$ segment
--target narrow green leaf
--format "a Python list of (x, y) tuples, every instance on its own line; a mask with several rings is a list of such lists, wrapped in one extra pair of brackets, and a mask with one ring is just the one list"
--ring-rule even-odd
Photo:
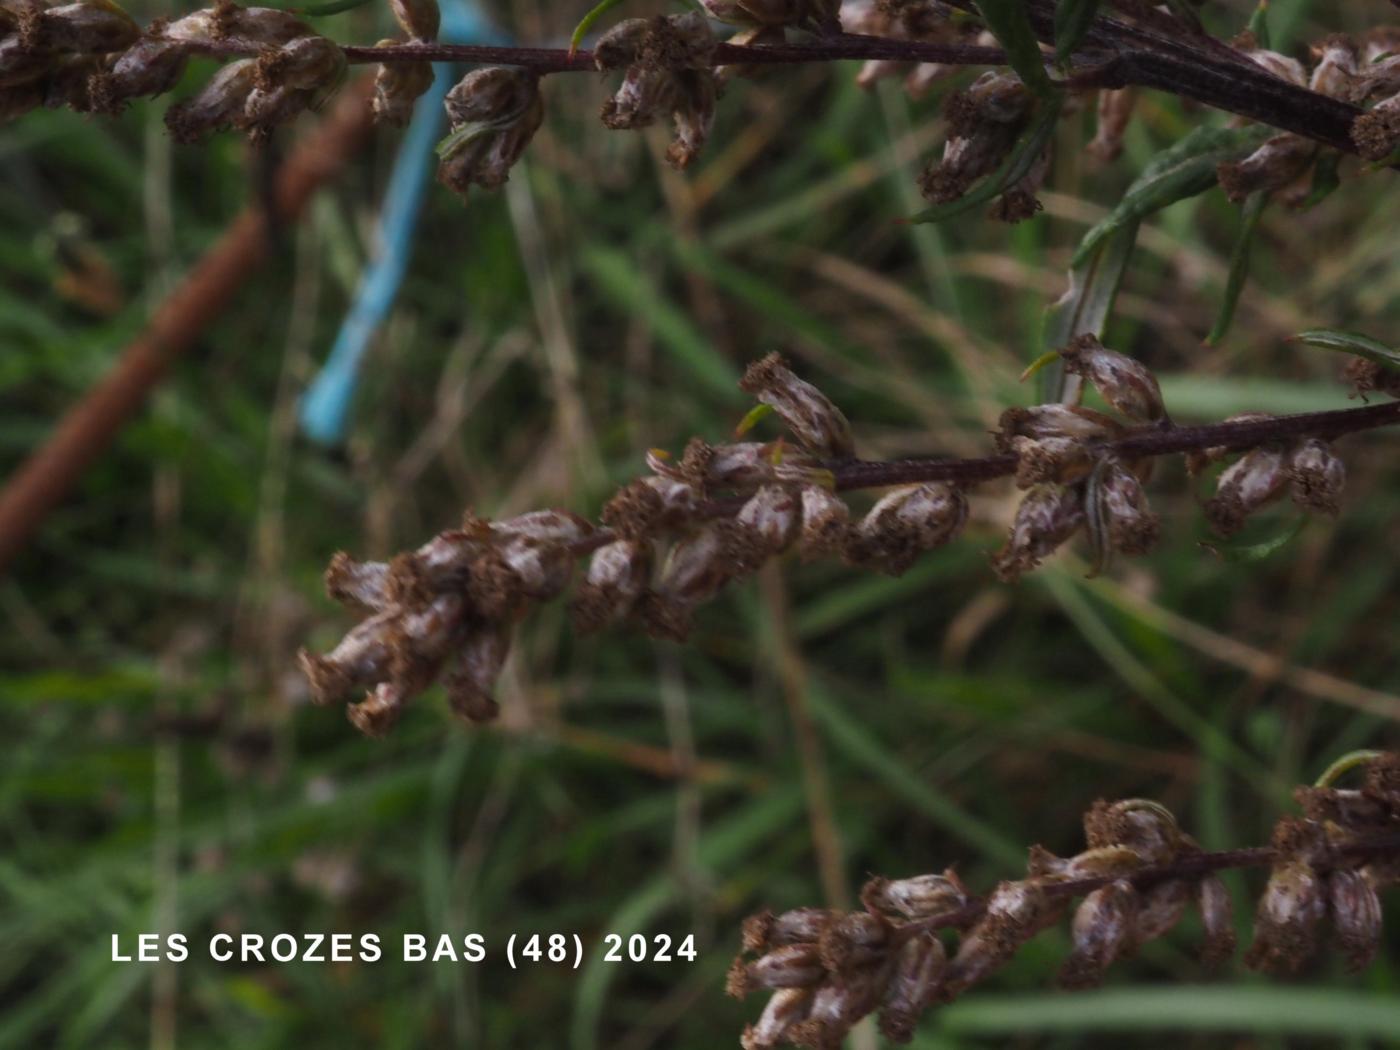
[(1268, 0), (1260, 0), (1249, 20), (1247, 27), (1249, 32), (1253, 34), (1259, 48), (1267, 50), (1271, 48), (1271, 38), (1268, 25)]
[(1400, 371), (1400, 351), (1362, 334), (1328, 329), (1314, 329), (1297, 334), (1288, 340), (1324, 350), (1353, 354), (1392, 370)]
[(1049, 100), (1056, 91), (1044, 67), (1044, 61), (1024, 0), (977, 0), (976, 6), (988, 28), (1007, 53), (1009, 64), (1030, 90), (1043, 99)]
[(1267, 192), (1257, 191), (1247, 197), (1242, 207), (1240, 228), (1232, 251), (1230, 267), (1224, 294), (1216, 320), (1205, 341), (1207, 345), (1215, 346), (1225, 337), (1231, 324), (1237, 303), (1248, 275), (1253, 238), (1260, 218), (1269, 199)]
[(1305, 515), (1299, 517), (1281, 532), (1276, 535), (1261, 541), (1242, 544), (1230, 544), (1200, 541), (1199, 546), (1218, 556), (1227, 563), (1244, 564), (1252, 564), (1264, 561), (1287, 546), (1300, 535), (1308, 520)]
[(1102, 220), (1089, 230), (1081, 242), (1072, 261), (1074, 267), (1083, 262), (1103, 239), (1129, 223), (1137, 221), (1169, 205), (1204, 192), (1217, 184), (1216, 169), (1218, 165), (1252, 151), (1272, 133), (1271, 129), (1257, 125), (1244, 128), (1198, 127), (1170, 147), (1157, 154), (1128, 188), (1119, 204)]
[(774, 412), (773, 407), (766, 403), (760, 403), (750, 410), (743, 418), (735, 428), (734, 433), (736, 437), (741, 437), (749, 432), (763, 419)]
[(1055, 10), (1055, 62), (1064, 65), (1077, 47), (1095, 18), (1100, 0), (1062, 0)]
[[(1080, 335), (1091, 334), (1103, 339), (1109, 316), (1134, 246), (1139, 225), (1134, 221), (1117, 230), (1107, 241), (1099, 243), (1089, 256), (1068, 270), (1068, 287), (1063, 295), (1045, 310), (1042, 345), (1052, 352), (1067, 345)], [(1065, 375), (1061, 361), (1047, 361), (1042, 374), (1041, 395), (1043, 401), (1058, 401), (1062, 398)]]
[(998, 169), (958, 199), (933, 206), (914, 215), (907, 220), (910, 224), (937, 223), (965, 213), (991, 200), (1014, 185), (1028, 173), (1054, 132), (1061, 108), (1061, 99), (1057, 97), (1043, 107), (1009, 157)]
[(614, 8), (620, 5), (625, 0), (601, 0), (595, 6), (586, 13), (576, 26), (570, 38), (569, 51), (570, 55), (576, 52), (583, 39), (597, 22), (606, 14)]

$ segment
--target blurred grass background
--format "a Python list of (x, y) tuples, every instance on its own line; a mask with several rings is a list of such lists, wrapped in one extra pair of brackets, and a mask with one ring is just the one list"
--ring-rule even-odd
[[(665, 134), (605, 133), (595, 122), (605, 87), (587, 75), (547, 82), (548, 121), (506, 190), (460, 202), (434, 190), (404, 291), (372, 354), (347, 447), (331, 454), (297, 438), (294, 406), (335, 332), (359, 274), (397, 136), (390, 131), (315, 204), (279, 254), (97, 464), (0, 585), (0, 1047), (729, 1047), (760, 1006), (721, 995), (741, 916), (765, 906), (850, 902), (863, 877), (957, 868), (976, 887), (1021, 870), (1025, 845), (1076, 850), (1079, 815), (1096, 796), (1148, 795), (1166, 802), (1208, 849), (1264, 841), (1291, 788), (1349, 747), (1390, 745), (1400, 707), (1395, 552), (1400, 541), (1394, 434), (1348, 440), (1348, 506), (1262, 564), (1230, 564), (1200, 547), (1205, 527), (1179, 463), (1162, 463), (1152, 490), (1165, 535), (1159, 551), (1091, 582), (1073, 556), (1008, 589), (984, 564), (1015, 505), (1010, 487), (977, 492), (969, 534), (896, 580), (788, 564), (712, 604), (685, 648), (618, 632), (578, 645), (558, 604), (527, 622), (502, 685), (502, 722), (477, 733), (453, 724), (437, 692), (422, 698), (387, 742), (361, 740), (338, 712), (308, 708), (294, 649), (332, 645), (348, 621), (321, 593), (320, 572), (334, 550), (382, 557), (453, 524), (464, 507), (501, 515), (550, 504), (594, 513), (651, 446), (726, 435), (746, 406), (734, 383), (746, 361), (781, 348), (849, 412), (865, 455), (980, 454), (998, 411), (1031, 395), (1017, 384), (1075, 242), (1153, 152), (1212, 115), (1147, 95), (1116, 166), (1094, 171), (1078, 149), (1093, 132), (1088, 114), (1063, 129), (1044, 215), (1013, 229), (969, 218), (942, 229), (897, 225), (916, 205), (913, 176), (940, 141), (936, 98), (911, 103), (891, 82), (865, 94), (846, 69), (808, 67), (731, 86), (708, 152), (685, 177), (662, 164)], [(43, 112), (0, 130), (0, 459), (12, 468), (109, 364), (161, 296), (251, 194), (246, 149), (233, 136), (179, 150), (163, 134), (164, 98), (112, 121)], [(1267, 213), (1232, 335), (1220, 349), (1204, 349), (1239, 216), (1218, 192), (1170, 209), (1143, 230), (1108, 341), (1157, 368), (1177, 419), (1345, 405), (1332, 360), (1280, 342), (1304, 326), (1354, 327), (1391, 342), (1400, 304), (1393, 175), (1358, 176), (1308, 214)], [(1044, 935), (994, 982), (924, 1023), (917, 1046), (1358, 1046), (1399, 1040), (1392, 955), (1355, 978), (1322, 961), (1299, 989), (1259, 982), (1232, 963), (1216, 987), (1201, 990), (1188, 929), (1115, 971), (1103, 997), (1052, 992), (1065, 934)], [(377, 964), (211, 964), (202, 947), (215, 932), (377, 932), (388, 950)], [(1384, 2), (1274, 2), (1271, 18), (1286, 45), (1395, 18)], [(591, 949), (584, 968), (507, 969), (500, 950), (509, 934), (580, 932)], [(481, 966), (396, 962), (402, 932), (484, 933), (492, 954)], [(603, 965), (604, 932), (697, 936), (696, 963)], [(522, 41), (561, 39), (586, 6), (522, 0), (492, 11)], [(110, 935), (183, 930), (195, 949), (182, 966), (111, 963)], [(358, 43), (387, 34), (388, 13), (369, 7), (327, 21), (327, 33)], [(1207, 6), (1222, 32), (1244, 24), (1249, 4)], [(1289, 527), (1286, 505), (1253, 526), (1259, 539)], [(1253, 872), (1231, 882), (1246, 929)]]

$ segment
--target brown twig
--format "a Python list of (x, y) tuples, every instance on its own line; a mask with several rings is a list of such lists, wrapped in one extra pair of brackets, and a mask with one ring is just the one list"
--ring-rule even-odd
[[(151, 317), (145, 330), (124, 350), (111, 370), (66, 414), (49, 439), (14, 472), (0, 491), (0, 572), (17, 555), (51, 509), (62, 500), (86, 467), (105, 449), (122, 426), (141, 408), (149, 392), (163, 379), (173, 361), (190, 350), (268, 255), (267, 216), (259, 203), (247, 206)], [(283, 224), (296, 220), (315, 191), (335, 176), (368, 139), (372, 124), (367, 101), (372, 78), (362, 78), (343, 94), (326, 119), (300, 143), (275, 177), (277, 220)]]

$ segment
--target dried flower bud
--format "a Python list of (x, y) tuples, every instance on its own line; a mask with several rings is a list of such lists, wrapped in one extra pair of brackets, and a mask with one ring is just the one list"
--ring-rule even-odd
[(1141, 894), (1137, 913), (1133, 922), (1131, 950), (1136, 951), (1140, 946), (1163, 937), (1178, 924), (1186, 912), (1193, 894), (1193, 886), (1185, 881), (1172, 880), (1156, 884)]
[(674, 74), (670, 70), (644, 67), (638, 64), (629, 67), (617, 91), (605, 103), (600, 113), (603, 124), (612, 130), (633, 130), (649, 126), (676, 108), (678, 83)]
[(1281, 494), (1288, 479), (1283, 452), (1275, 448), (1261, 447), (1249, 451), (1224, 471), (1218, 480), (1216, 493), (1205, 505), (1206, 517), (1217, 533), (1228, 537), (1239, 531), (1249, 515)]
[(245, 105), (258, 80), (258, 61), (253, 58), (232, 62), (220, 68), (208, 82), (194, 96), (169, 108), (164, 118), (174, 141), (183, 144), (197, 143), (210, 134), (242, 122)]
[(945, 1000), (953, 999), (1009, 961), (1024, 943), (1058, 919), (1064, 908), (1063, 903), (1050, 901), (1036, 882), (1001, 882), (988, 898), (985, 915), (962, 939), (947, 971), (941, 996)]
[(835, 973), (843, 974), (866, 966), (885, 958), (890, 942), (891, 926), (884, 917), (867, 912), (852, 912), (825, 927), (819, 942), (822, 962), (827, 969)]
[(1340, 496), (1345, 483), (1346, 467), (1327, 442), (1310, 438), (1302, 441), (1292, 449), (1287, 458), (1286, 471), (1291, 484), (1293, 501), (1302, 507), (1323, 513), (1334, 515), (1338, 513)]
[(131, 98), (155, 97), (172, 89), (183, 74), (187, 60), (187, 51), (182, 47), (158, 38), (147, 38), (139, 41), (120, 55), (109, 70), (95, 74), (89, 84), (90, 103), (96, 112), (114, 114), (120, 112)]
[(527, 70), (503, 67), (488, 67), (469, 72), (447, 95), (444, 102), (453, 130), (436, 148), (440, 161), (438, 179), (463, 196), (472, 184), (494, 189), (503, 184), (544, 118), (538, 76)]
[(439, 32), (441, 16), (437, 0), (390, 0), (390, 6), (396, 21), (411, 41), (436, 41)]
[(1134, 421), (1155, 422), (1165, 418), (1166, 412), (1160, 388), (1155, 376), (1140, 362), (1107, 348), (1092, 334), (1082, 334), (1060, 351), (1066, 372), (1086, 378), (1113, 408)]
[(593, 49), (594, 64), (599, 71), (608, 71), (622, 68), (637, 62), (644, 52), (652, 32), (652, 20), (643, 18), (630, 18), (617, 23), (599, 37)]
[(1228, 891), (1223, 881), (1213, 873), (1202, 878), (1195, 884), (1196, 902), (1200, 914), (1204, 937), (1200, 950), (1201, 961), (1208, 967), (1215, 967), (1234, 954), (1236, 943), (1232, 904)]
[(510, 633), (505, 625), (480, 623), (474, 626), (456, 654), (443, 681), (451, 709), (460, 717), (473, 724), (480, 724), (494, 720), (499, 715), (499, 706), (493, 696), (495, 683), (509, 655)]
[(1085, 839), (1092, 848), (1120, 845), (1131, 847), (1149, 864), (1165, 863), (1176, 855), (1182, 844), (1181, 832), (1171, 812), (1159, 804), (1146, 799), (1127, 799), (1110, 803), (1102, 799), (1096, 800), (1084, 817)]
[(1366, 797), (1385, 807), (1393, 820), (1400, 819), (1400, 753), (1389, 751), (1371, 759), (1366, 763), (1362, 791)]
[(651, 546), (649, 542), (622, 539), (600, 548), (593, 554), (585, 581), (576, 592), (571, 607), (571, 615), (575, 629), (581, 633), (591, 632), (607, 624), (619, 621), (629, 613), (644, 593), (651, 574)]
[(1351, 127), (1351, 137), (1362, 157), (1372, 161), (1382, 161), (1393, 153), (1400, 145), (1400, 93), (1383, 100), (1354, 120)]
[(409, 693), (399, 684), (387, 681), (379, 683), (362, 701), (347, 706), (346, 713), (350, 722), (365, 736), (373, 738), (383, 737), (395, 726), (409, 697)]
[(820, 485), (806, 485), (801, 490), (801, 531), (798, 541), (798, 548), (803, 560), (814, 560), (835, 556), (844, 550), (849, 534), (849, 509), (846, 503), (830, 489)]
[(1137, 92), (1133, 87), (1099, 91), (1097, 103), (1097, 124), (1095, 137), (1085, 146), (1085, 151), (1102, 164), (1110, 163), (1121, 154), (1123, 138), (1136, 106)]
[(763, 912), (749, 917), (743, 924), (743, 945), (746, 951), (757, 952), (766, 952), (785, 945), (818, 942), (825, 931), (837, 918), (837, 913), (827, 909), (806, 907), (787, 911), (775, 916), (770, 912)]
[(967, 903), (968, 896), (966, 888), (951, 870), (941, 875), (929, 874), (893, 881), (878, 877), (870, 879), (861, 891), (861, 902), (869, 911), (889, 915), (899, 915), (912, 920), (927, 918), (962, 907)]
[(1392, 397), (1400, 397), (1400, 371), (1359, 357), (1352, 357), (1343, 368), (1342, 376), (1353, 386), (1353, 396), (1360, 396), (1364, 401), (1369, 393), (1380, 392)]
[(389, 602), (389, 564), (381, 562), (357, 562), (343, 550), (334, 555), (326, 571), (324, 579), (328, 597), (347, 605), (357, 605), (371, 611), (381, 611)]
[(807, 1017), (814, 994), (809, 989), (791, 988), (778, 991), (770, 999), (757, 1023), (746, 1027), (741, 1038), (742, 1050), (771, 1050), (783, 1042), (792, 1028)]
[(1052, 438), (1064, 438), (1081, 442), (1099, 442), (1115, 440), (1125, 432), (1123, 426), (1107, 414), (1077, 406), (1053, 403), (1033, 406), (1008, 408), (1001, 415), (995, 441), (998, 451), (1009, 452), (1014, 450), (1013, 439), (1019, 437), (1041, 440)]
[(1217, 177), (1228, 198), (1235, 203), (1240, 203), (1253, 192), (1270, 193), (1283, 188), (1296, 179), (1314, 159), (1318, 148), (1312, 141), (1292, 133), (1283, 133), (1270, 138), (1243, 160), (1223, 163), (1217, 167)]
[(51, 52), (75, 54), (101, 54), (123, 51), (137, 42), (141, 34), (140, 28), (130, 16), (113, 2), (80, 2), (49, 8), (43, 12), (40, 31), (43, 47)]
[(677, 478), (658, 476), (639, 479), (620, 490), (603, 509), (602, 520), (620, 536), (635, 539), (648, 535), (660, 525), (684, 520), (689, 517), (700, 500), (700, 492), (693, 484)]
[(1326, 38), (1312, 49), (1316, 62), (1309, 81), (1309, 89), (1333, 98), (1350, 101), (1356, 91), (1357, 65), (1357, 50), (1355, 44), (1348, 38), (1338, 33)]
[(908, 570), (920, 554), (949, 542), (965, 524), (968, 512), (966, 496), (959, 488), (947, 483), (929, 483), (896, 489), (883, 496), (850, 533), (845, 552), (847, 559), (854, 564), (869, 565), (892, 575), (899, 575)]
[(731, 552), (737, 575), (755, 572), (768, 559), (784, 551), (794, 540), (800, 519), (801, 505), (799, 496), (789, 488), (777, 485), (764, 485), (750, 498), (735, 517), (731, 533), (733, 548)]
[(313, 703), (327, 705), (343, 702), (356, 687), (379, 681), (387, 674), (391, 659), (392, 628), (401, 614), (398, 609), (390, 609), (365, 620), (351, 629), (329, 653), (320, 656), (303, 649), (298, 653), (298, 661), (310, 684)]
[(1253, 942), (1243, 961), (1251, 968), (1281, 974), (1295, 973), (1315, 952), (1318, 941), (1318, 927), (1327, 910), (1323, 879), (1304, 861), (1289, 860), (1275, 867), (1257, 907)]
[(1098, 463), (1085, 486), (1086, 521), (1094, 552), (1093, 573), (1104, 568), (1112, 551), (1133, 555), (1146, 553), (1155, 545), (1159, 532), (1159, 519), (1150, 509), (1143, 487), (1137, 477), (1113, 457), (1105, 457)]
[(1073, 950), (1060, 971), (1059, 983), (1070, 988), (1088, 988), (1101, 983), (1105, 971), (1130, 945), (1139, 902), (1138, 894), (1130, 882), (1118, 880), (1091, 892), (1076, 910), (1072, 925)]
[(1296, 59), (1271, 50), (1256, 48), (1246, 50), (1247, 57), (1273, 75), (1300, 87), (1306, 86), (1308, 82), (1307, 74), (1302, 64)]
[(914, 936), (903, 945), (895, 959), (893, 971), (889, 979), (880, 1013), (879, 1029), (886, 1038), (896, 1043), (909, 1042), (919, 1018), (937, 996), (947, 965), (946, 954), (940, 941), (931, 932)]
[(738, 959), (728, 974), (726, 992), (734, 998), (742, 998), (756, 990), (809, 987), (819, 984), (826, 975), (817, 946), (813, 944), (792, 944), (773, 949), (754, 961), (746, 964)]
[(655, 591), (644, 599), (640, 611), (647, 631), (657, 637), (682, 640), (689, 634), (691, 614), (694, 608), (713, 597), (734, 575), (732, 531), (726, 522), (717, 522), (703, 527), (673, 547), (664, 565)]
[(1006, 582), (1015, 582), (1023, 574), (1032, 570), (1072, 536), (1085, 522), (1080, 489), (1062, 489), (1048, 484), (1031, 488), (1021, 500), (1006, 544), (992, 558), (993, 568), (999, 578)]
[(677, 85), (672, 116), (675, 132), (674, 137), (666, 152), (666, 159), (675, 169), (684, 170), (693, 162), (707, 141), (713, 126), (720, 82), (710, 69), (700, 71), (690, 70), (677, 74)]
[(276, 51), (265, 54), (258, 61), (258, 84), (248, 95), (240, 123), (256, 137), (265, 136), (278, 126), (288, 122), (306, 109), (316, 107), (342, 80), (346, 67), (344, 53), (334, 42), (320, 36), (305, 36), (294, 39)]
[(1336, 943), (1346, 958), (1348, 971), (1356, 972), (1370, 965), (1379, 951), (1382, 929), (1382, 908), (1376, 890), (1368, 878), (1362, 872), (1353, 870), (1335, 870), (1327, 876), (1328, 902)]
[(780, 354), (772, 353), (750, 365), (739, 384), (742, 389), (773, 409), (803, 447), (816, 453), (836, 458), (851, 457), (854, 453), (854, 442), (849, 422), (836, 406), (814, 386), (796, 376), (787, 366)]
[(1017, 455), (1016, 473), (1015, 477), (1017, 486), (1024, 489), (1043, 483), (1070, 484), (1088, 476), (1096, 463), (1088, 445), (1076, 438), (1054, 436), (1037, 439), (1023, 436), (1015, 436), (1009, 440), (1009, 450)]
[[(372, 101), (372, 110), (377, 121), (400, 127), (411, 121), (415, 102), (430, 89), (435, 76), (432, 64), (427, 62), (394, 62), (380, 65), (376, 72), (375, 89)], [(394, 44), (394, 40), (380, 40), (379, 46)]]
[(166, 26), (163, 35), (165, 39), (200, 44), (209, 44), (231, 38), (260, 45), (278, 47), (297, 37), (315, 35), (314, 29), (289, 11), (275, 8), (250, 7), (244, 8), (228, 3), (194, 12)]

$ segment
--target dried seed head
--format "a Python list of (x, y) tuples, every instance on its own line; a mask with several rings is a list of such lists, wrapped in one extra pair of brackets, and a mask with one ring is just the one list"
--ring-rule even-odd
[(52, 53), (81, 54), (102, 54), (123, 51), (137, 42), (141, 34), (140, 28), (130, 16), (114, 3), (80, 2), (49, 8), (43, 11), (38, 32), (42, 47)]
[(155, 97), (172, 89), (185, 71), (187, 56), (186, 49), (158, 38), (147, 38), (139, 41), (119, 55), (109, 70), (95, 74), (88, 84), (93, 111), (109, 114), (119, 113), (132, 98)]
[(878, 1007), (884, 987), (885, 977), (883, 970), (873, 968), (844, 975), (840, 981), (823, 985), (815, 993), (807, 1019), (791, 1029), (789, 1040), (795, 1045), (830, 1050), (836, 1050), (855, 1023)]
[(854, 442), (849, 422), (837, 407), (813, 385), (797, 377), (787, 366), (780, 354), (772, 353), (749, 366), (740, 382), (740, 388), (772, 408), (803, 447), (817, 454), (837, 458), (851, 457), (854, 453)]
[(644, 593), (651, 574), (652, 554), (650, 541), (616, 540), (593, 553), (585, 580), (574, 595), (570, 612), (575, 629), (581, 633), (587, 633), (623, 619), (632, 609)]
[(797, 547), (803, 560), (814, 560), (835, 556), (844, 550), (849, 536), (849, 508), (843, 500), (828, 488), (820, 485), (805, 485), (801, 491), (801, 530)]
[(747, 952), (766, 952), (780, 946), (803, 943), (812, 944), (818, 942), (825, 931), (839, 916), (829, 909), (805, 907), (787, 911), (775, 916), (770, 912), (763, 912), (749, 917), (743, 924), (743, 946)]
[(1216, 967), (1233, 955), (1236, 945), (1232, 904), (1228, 891), (1223, 881), (1213, 873), (1202, 878), (1195, 884), (1196, 902), (1200, 914), (1204, 937), (1200, 950), (1201, 962), (1208, 967)]
[(1138, 911), (1133, 924), (1131, 950), (1136, 951), (1140, 946), (1163, 937), (1180, 922), (1188, 907), (1193, 894), (1193, 886), (1185, 881), (1173, 880), (1156, 884), (1141, 894)]
[(1017, 435), (1009, 440), (1009, 450), (1017, 455), (1016, 474), (1016, 485), (1024, 489), (1045, 483), (1071, 484), (1088, 476), (1095, 463), (1090, 447), (1077, 438), (1059, 437), (1034, 438)]
[(758, 1022), (745, 1028), (741, 1040), (742, 1050), (771, 1050), (783, 1043), (792, 1027), (807, 1017), (813, 997), (811, 990), (802, 988), (790, 988), (778, 991), (769, 1000)]
[(992, 558), (993, 568), (999, 578), (1006, 582), (1014, 582), (1033, 569), (1078, 531), (1085, 521), (1081, 493), (1078, 488), (1064, 489), (1050, 485), (1041, 485), (1029, 490), (1021, 500), (1006, 543)]
[(1345, 484), (1346, 471), (1343, 462), (1335, 454), (1328, 443), (1317, 439), (1310, 438), (1302, 441), (1291, 450), (1287, 458), (1286, 472), (1291, 483), (1293, 501), (1302, 507), (1335, 516), (1338, 512), (1340, 495)]
[(1246, 49), (1247, 57), (1270, 73), (1297, 86), (1304, 87), (1308, 82), (1306, 70), (1298, 60), (1286, 55), (1266, 49)]
[(1235, 203), (1240, 203), (1253, 192), (1270, 193), (1285, 187), (1300, 175), (1316, 156), (1317, 146), (1312, 141), (1292, 133), (1284, 133), (1271, 137), (1242, 161), (1221, 163), (1217, 169), (1217, 177), (1228, 198)]
[(1400, 397), (1400, 371), (1359, 357), (1352, 357), (1344, 367), (1342, 377), (1353, 386), (1353, 396), (1360, 396), (1364, 401), (1368, 393), (1379, 392), (1392, 397)]
[(1310, 89), (1330, 97), (1350, 101), (1357, 90), (1358, 55), (1354, 42), (1345, 36), (1334, 33), (1312, 48), (1315, 63), (1309, 82)]
[(1072, 925), (1073, 949), (1060, 971), (1059, 982), (1068, 988), (1084, 988), (1099, 985), (1107, 968), (1130, 946), (1139, 902), (1138, 894), (1129, 881), (1118, 880), (1091, 892), (1076, 910)]
[(347, 605), (356, 606), (373, 611), (383, 610), (389, 602), (389, 564), (382, 562), (357, 562), (346, 552), (340, 551), (333, 556), (324, 577), (328, 597)]
[(1106, 414), (1082, 407), (1057, 403), (1005, 409), (999, 420), (999, 429), (994, 438), (999, 452), (1013, 452), (1012, 440), (1018, 436), (1039, 440), (1050, 438), (1063, 438), (1083, 442), (1097, 442), (1110, 441), (1122, 436), (1124, 429), (1122, 425)]
[(392, 608), (365, 620), (351, 629), (329, 653), (320, 656), (303, 649), (298, 655), (299, 663), (310, 684), (313, 702), (323, 706), (344, 702), (355, 689), (381, 680), (388, 672), (391, 660), (394, 629), (402, 611)]
[(870, 566), (892, 575), (899, 575), (908, 570), (921, 553), (945, 544), (955, 537), (966, 522), (968, 511), (966, 496), (959, 488), (947, 483), (930, 483), (896, 489), (883, 496), (850, 533), (845, 552), (846, 558), (853, 564)]
[(499, 715), (499, 707), (493, 695), (495, 683), (509, 655), (510, 641), (509, 628), (499, 624), (479, 623), (474, 626), (456, 654), (443, 681), (451, 709), (460, 717), (473, 724), (480, 724), (494, 720)]
[(1400, 145), (1400, 95), (1392, 95), (1355, 119), (1351, 127), (1351, 137), (1362, 157), (1372, 161), (1382, 161), (1393, 153)]
[(746, 574), (757, 571), (766, 560), (786, 550), (795, 538), (800, 521), (801, 503), (798, 493), (787, 487), (776, 485), (765, 485), (751, 496), (735, 517), (731, 534), (736, 574)]
[[(380, 65), (376, 72), (375, 87), (371, 105), (376, 121), (399, 127), (405, 126), (412, 118), (415, 102), (430, 89), (434, 79), (433, 64), (425, 62), (397, 62)], [(397, 42), (390, 40), (380, 40), (379, 47)]]
[(843, 916), (823, 929), (819, 944), (822, 962), (826, 968), (834, 973), (842, 974), (868, 966), (885, 958), (890, 948), (891, 924), (882, 916), (868, 912), (854, 912)]
[(249, 96), (256, 86), (258, 75), (258, 62), (254, 59), (245, 59), (232, 62), (220, 68), (194, 96), (169, 108), (164, 119), (175, 142), (183, 144), (197, 143), (212, 133), (242, 122), (244, 110)]
[(1324, 881), (1305, 861), (1289, 860), (1275, 867), (1257, 907), (1253, 942), (1243, 961), (1251, 968), (1279, 974), (1296, 973), (1317, 949), (1319, 925), (1327, 910)]
[(679, 524), (691, 516), (701, 497), (698, 488), (687, 481), (672, 477), (656, 476), (639, 479), (620, 490), (603, 509), (602, 520), (620, 536), (635, 539), (645, 537), (664, 524)]
[(877, 876), (866, 883), (861, 892), (861, 903), (871, 912), (917, 920), (941, 914), (964, 906), (968, 900), (967, 889), (950, 869), (941, 875), (930, 874), (892, 881)]
[(1215, 495), (1205, 505), (1206, 518), (1219, 535), (1228, 536), (1238, 532), (1249, 515), (1281, 494), (1288, 479), (1283, 452), (1275, 448), (1262, 447), (1248, 451), (1220, 475)]
[(438, 3), (434, 0), (390, 0), (390, 7), (398, 24), (411, 41), (435, 41), (438, 36), (441, 18)]
[(754, 961), (747, 964), (737, 959), (729, 972), (726, 984), (726, 992), (734, 998), (743, 998), (755, 990), (811, 987), (820, 983), (826, 975), (817, 946), (813, 944), (792, 944), (773, 949)]
[(1182, 836), (1178, 825), (1169, 810), (1157, 803), (1143, 799), (1127, 799), (1111, 803), (1098, 799), (1084, 816), (1085, 839), (1092, 848), (1121, 844), (1132, 848), (1150, 864), (1164, 863), (1176, 855), (1182, 844)]
[(600, 36), (593, 49), (595, 67), (602, 72), (623, 68), (639, 60), (645, 49), (647, 41), (652, 32), (652, 20), (643, 18), (631, 18), (619, 22)]
[(251, 7), (243, 8), (230, 3), (218, 3), (212, 7), (192, 13), (166, 26), (163, 35), (166, 39), (199, 44), (209, 44), (232, 38), (260, 45), (278, 47), (300, 36), (315, 35), (314, 29), (289, 11), (275, 8)]
[(1108, 551), (1135, 555), (1147, 553), (1155, 544), (1159, 534), (1159, 520), (1151, 510), (1141, 483), (1135, 475), (1114, 458), (1104, 458), (1095, 469), (1086, 487), (1087, 519), (1102, 564)]
[(1049, 900), (1039, 885), (1032, 881), (999, 883), (988, 899), (984, 916), (962, 939), (947, 971), (940, 998), (951, 1000), (985, 978), (1012, 958), (1022, 945), (1058, 918), (1065, 908), (1063, 903)]
[(605, 103), (600, 113), (603, 124), (612, 130), (632, 130), (649, 126), (676, 108), (678, 83), (675, 75), (669, 70), (645, 67), (638, 64), (629, 67), (617, 91)]
[(687, 168), (699, 154), (708, 139), (713, 126), (720, 83), (712, 70), (688, 70), (678, 74), (673, 113), (674, 137), (666, 152), (666, 159), (671, 166), (679, 170)]
[(1111, 89), (1098, 92), (1096, 135), (1084, 149), (1099, 163), (1110, 163), (1121, 154), (1123, 138), (1136, 106), (1137, 94), (1134, 88)]
[(1166, 412), (1160, 388), (1155, 376), (1140, 362), (1107, 348), (1092, 334), (1082, 334), (1060, 352), (1066, 372), (1086, 378), (1113, 408), (1134, 421), (1155, 422), (1165, 418)]
[(941, 942), (931, 932), (914, 936), (903, 945), (895, 959), (893, 971), (889, 978), (880, 1012), (879, 1029), (886, 1038), (895, 1043), (909, 1043), (919, 1018), (936, 998), (947, 966), (947, 958)]
[(1382, 908), (1376, 889), (1363, 872), (1352, 870), (1335, 870), (1327, 876), (1328, 903), (1336, 942), (1346, 959), (1349, 972), (1356, 972), (1370, 965), (1379, 951), (1382, 929)]
[(447, 95), (443, 102), (452, 124), (452, 132), (436, 147), (440, 160), (438, 179), (463, 196), (472, 184), (495, 189), (508, 180), (508, 174), (543, 121), (543, 104), (539, 89), (539, 77), (526, 70), (503, 67), (488, 67), (468, 73)]
[(733, 543), (728, 522), (717, 522), (705, 526), (674, 546), (667, 557), (654, 592), (646, 596), (639, 609), (646, 630), (654, 636), (681, 641), (689, 634), (693, 609), (710, 599), (733, 577), (735, 566), (732, 559)]

